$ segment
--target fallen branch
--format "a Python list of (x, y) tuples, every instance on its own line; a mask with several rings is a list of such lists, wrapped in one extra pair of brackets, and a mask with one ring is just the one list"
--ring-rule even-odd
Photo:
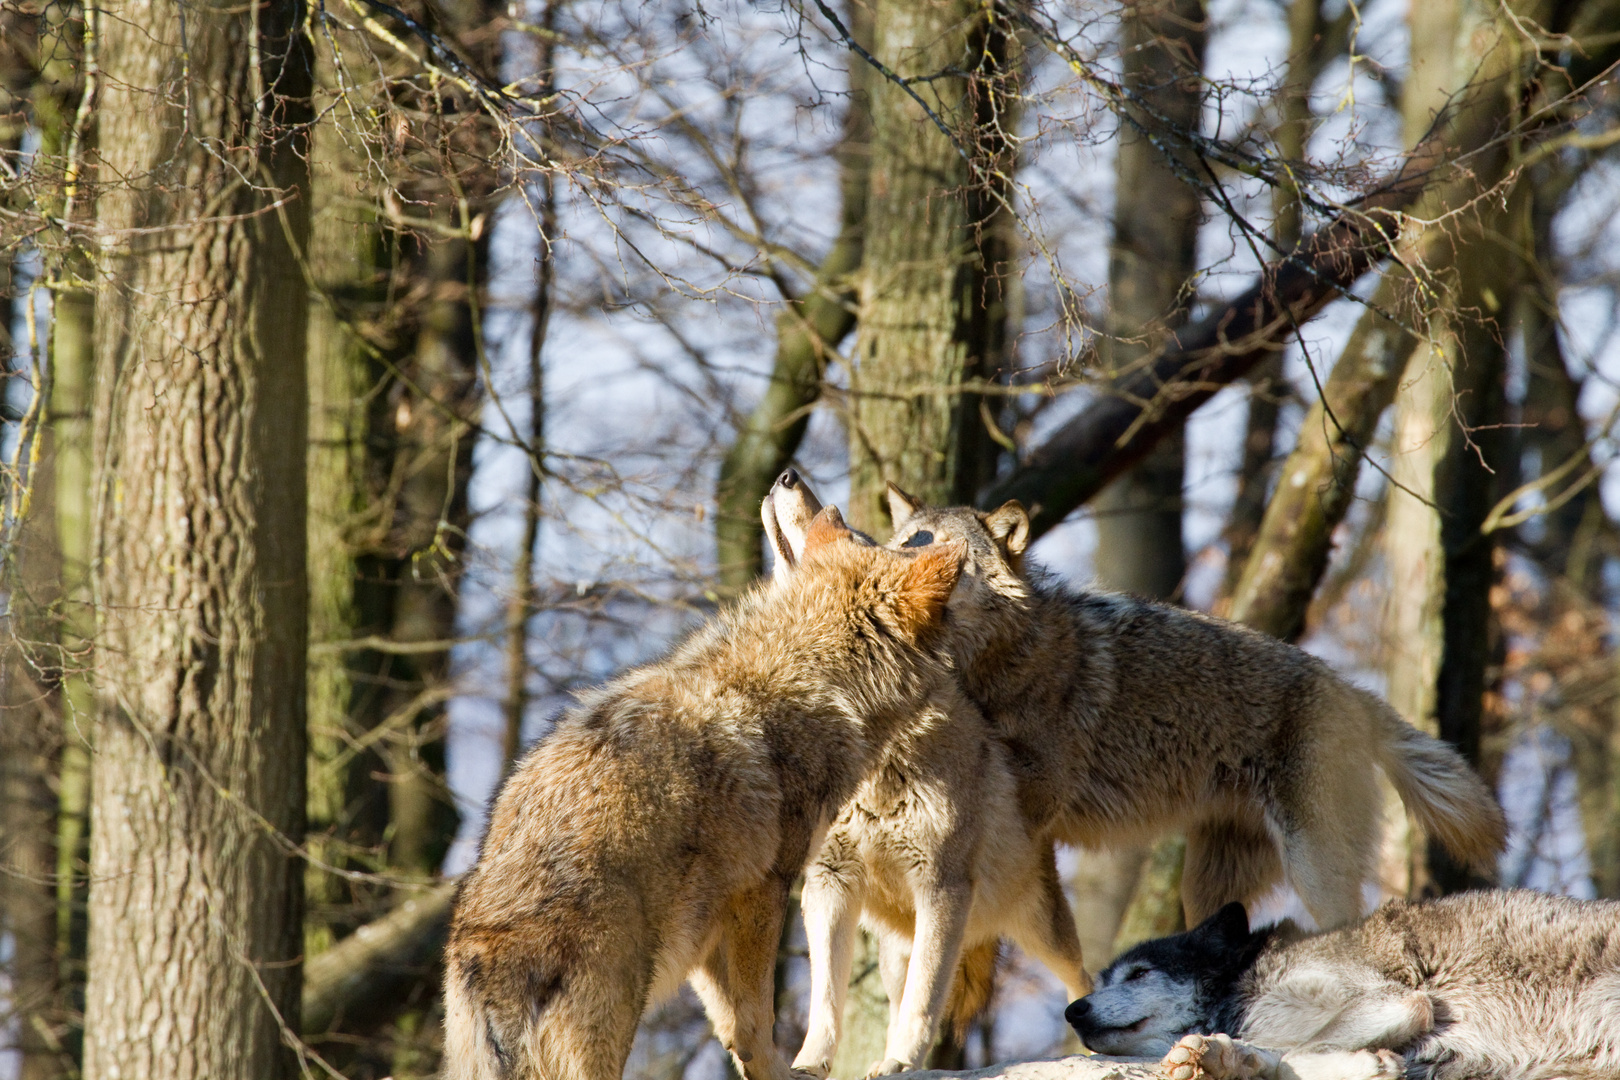
[(397, 1011), (411, 985), (431, 976), (444, 943), (457, 882), (448, 881), (402, 902), (385, 916), (362, 927), (305, 964), (302, 1000), (302, 1029), (306, 1035), (326, 1032), (342, 1021), (375, 1022), (381, 1012)]

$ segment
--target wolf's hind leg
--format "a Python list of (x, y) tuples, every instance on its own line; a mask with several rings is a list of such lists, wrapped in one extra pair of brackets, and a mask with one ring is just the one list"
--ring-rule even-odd
[(823, 1079), (828, 1075), (841, 1035), (841, 1026), (853, 960), (864, 887), (858, 864), (826, 863), (827, 852), (833, 851), (836, 837), (828, 840), (822, 860), (809, 870), (801, 898), (811, 976), (809, 1017), (806, 1037), (792, 1067)]
[(1052, 845), (1047, 843), (1044, 851), (1040, 887), (1028, 907), (1028, 912), (1011, 935), (1020, 948), (1055, 974), (1065, 986), (1071, 1000), (1086, 996), (1093, 990), (1092, 981), (1084, 968), (1081, 948), (1072, 910), (1063, 891)]
[(873, 1066), (867, 1077), (885, 1076), (921, 1066), (936, 1036), (960, 955), (972, 897), (972, 886), (964, 881), (917, 891), (917, 911), (910, 962), (907, 971), (902, 1002), (888, 1032), (884, 1060)]
[(774, 1045), (775, 1008), (773, 974), (790, 882), (784, 877), (773, 875), (756, 887), (736, 894), (726, 906), (719, 940), (700, 968), (689, 979), (703, 1003), (717, 1037), (730, 1053), (744, 1080), (789, 1080), (794, 1075)]
[(1343, 694), (1318, 692), (1301, 740), (1277, 766), (1268, 818), (1281, 836), (1288, 879), (1321, 929), (1333, 929), (1357, 920), (1363, 913), (1362, 885), (1372, 876), (1383, 820), (1383, 796), (1366, 726), (1350, 711), (1335, 721), (1327, 712), (1343, 704)]
[(1227, 903), (1238, 901), (1249, 906), (1283, 878), (1283, 864), (1274, 838), (1258, 815), (1235, 814), (1197, 823), (1188, 829), (1182, 888), (1183, 907), (1188, 926), (1195, 926)]

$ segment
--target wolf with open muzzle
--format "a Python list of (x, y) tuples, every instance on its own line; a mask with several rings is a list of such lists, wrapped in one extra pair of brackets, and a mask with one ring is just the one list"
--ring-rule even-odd
[(452, 1080), (612, 1080), (621, 1076), (639, 1020), (648, 1004), (690, 978), (720, 1039), (747, 1080), (787, 1080), (792, 1074), (774, 1044), (773, 971), (789, 888), (837, 814), (889, 745), (960, 714), (977, 716), (936, 647), (964, 551), (946, 545), (914, 557), (857, 544), (831, 507), (807, 525), (801, 570), (791, 580), (757, 588), (662, 661), (639, 668), (584, 696), (517, 766), (494, 800), (480, 856), (457, 896), (447, 948), (445, 1075)]
[[(968, 508), (930, 508), (890, 484), (888, 501), (895, 528), (889, 549), (921, 552), (937, 544), (966, 545), (966, 564), (949, 602), (942, 641), (954, 659), (963, 688), (989, 721), (997, 756), (1010, 765), (1018, 814), (1009, 828), (1034, 859), (1017, 878), (1039, 882), (1054, 839), (1095, 848), (1142, 842), (1171, 829), (1185, 829), (1188, 840), (1181, 898), (1190, 925), (1230, 901), (1253, 902), (1286, 877), (1321, 928), (1343, 926), (1361, 915), (1361, 885), (1372, 873), (1383, 810), (1377, 775), (1382, 769), (1414, 817), (1459, 859), (1487, 867), (1502, 844), (1505, 822), (1489, 790), (1452, 748), (1405, 723), (1383, 700), (1348, 683), (1315, 657), (1293, 646), (1220, 619), (1122, 594), (1065, 588), (1023, 561), (1030, 520), (1016, 501), (987, 514)], [(823, 857), (810, 870), (804, 901), (814, 973), (818, 951), (843, 963), (839, 929), (819, 908), (830, 903), (839, 918), (879, 866)], [(784, 474), (766, 502), (767, 534), (790, 570), (815, 496), (797, 475)], [(918, 818), (866, 816), (864, 830), (889, 830), (888, 847), (919, 843)], [(919, 902), (919, 891), (890, 874), (887, 889), (900, 908)], [(815, 996), (810, 1029), (836, 1031), (836, 1019), (817, 1015), (833, 1001)], [(813, 1071), (828, 1049), (808, 1042), (797, 1063)], [(1079, 957), (1071, 926), (1057, 928), (1060, 955)], [(982, 888), (976, 879), (968, 921), (984, 924)], [(939, 975), (912, 964), (905, 980), (938, 981)], [(949, 813), (972, 817), (981, 807), (953, 806)], [(867, 913), (881, 925), (894, 920), (875, 910)], [(1067, 958), (1053, 970), (1068, 981)]]

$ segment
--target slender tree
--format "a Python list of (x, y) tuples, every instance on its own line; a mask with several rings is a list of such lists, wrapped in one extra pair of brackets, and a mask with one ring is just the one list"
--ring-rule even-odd
[[(766, 392), (750, 414), (722, 462), (717, 489), (716, 536), (718, 565), (722, 583), (734, 589), (748, 585), (762, 570), (762, 540), (758, 506), (776, 478), (790, 462), (808, 426), (810, 409), (819, 397), (826, 368), (840, 342), (853, 330), (856, 320), (856, 278), (862, 262), (872, 132), (871, 103), (866, 89), (875, 75), (861, 58), (850, 54), (848, 96), (839, 148), (840, 229), (805, 295), (792, 297), (777, 319), (777, 351)], [(848, 29), (854, 41), (869, 44), (872, 40), (872, 7), (866, 3), (850, 4)]]
[[(932, 503), (966, 503), (993, 474), (996, 420), (973, 385), (1005, 374), (1008, 193), (998, 179), (1016, 121), (1011, 83), (1018, 70), (1017, 41), (999, 9), (967, 0), (882, 0), (874, 5), (873, 52), (894, 74), (871, 82), (872, 143), (858, 301), (859, 329), (847, 400), (851, 482), (849, 518), (856, 527), (878, 533), (886, 521), (885, 483), (896, 483)], [(860, 1072), (880, 1056), (888, 1014), (869, 940), (857, 962), (866, 976), (853, 987), (835, 1072)]]

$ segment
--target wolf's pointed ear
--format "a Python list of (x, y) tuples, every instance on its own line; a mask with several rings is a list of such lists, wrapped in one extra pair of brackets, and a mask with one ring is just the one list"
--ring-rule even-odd
[(1200, 936), (1235, 945), (1245, 942), (1250, 937), (1249, 920), (1245, 907), (1242, 903), (1234, 901), (1227, 904), (1210, 916), (1195, 929), (1194, 933)]
[(1028, 543), (1030, 527), (1029, 515), (1019, 500), (1010, 500), (984, 517), (984, 523), (992, 538), (1002, 545), (1010, 557), (1015, 558), (1022, 555)]
[(954, 541), (930, 546), (910, 560), (896, 600), (897, 613), (901, 623), (900, 630), (915, 640), (938, 625), (942, 618), (949, 598), (960, 576), (967, 553), (966, 542)]
[(921, 507), (921, 502), (890, 481), (886, 488), (887, 504), (893, 528), (897, 529)]
[(802, 557), (807, 557), (813, 552), (832, 543), (851, 539), (852, 534), (845, 524), (838, 508), (834, 505), (828, 505), (818, 512), (812, 520), (807, 531)]

